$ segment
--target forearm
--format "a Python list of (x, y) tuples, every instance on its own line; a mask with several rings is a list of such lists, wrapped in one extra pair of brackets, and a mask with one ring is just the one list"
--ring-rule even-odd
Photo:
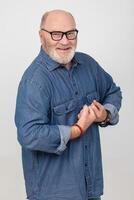
[(77, 138), (80, 137), (81, 133), (81, 132), (77, 126), (71, 126), (71, 130), (70, 139), (72, 140)]

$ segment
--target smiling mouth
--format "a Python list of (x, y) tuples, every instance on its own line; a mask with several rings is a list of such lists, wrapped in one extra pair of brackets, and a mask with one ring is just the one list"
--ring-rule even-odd
[(66, 51), (72, 49), (69, 47), (67, 48), (56, 48), (61, 51)]

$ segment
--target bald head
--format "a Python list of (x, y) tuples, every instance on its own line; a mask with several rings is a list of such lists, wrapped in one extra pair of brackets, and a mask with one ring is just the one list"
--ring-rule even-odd
[[(40, 27), (41, 28), (49, 28), (54, 30), (58, 29), (57, 30), (62, 27), (64, 29), (68, 26), (68, 24), (72, 26), (72, 28), (76, 28), (76, 25), (75, 20), (71, 13), (68, 12), (63, 10), (53, 10), (46, 12), (42, 17)], [(66, 30), (60, 30), (62, 31), (66, 31)]]

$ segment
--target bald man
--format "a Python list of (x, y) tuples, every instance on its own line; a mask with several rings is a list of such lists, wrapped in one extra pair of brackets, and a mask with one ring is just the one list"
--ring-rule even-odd
[(53, 10), (44, 14), (41, 20), (39, 33), (41, 44), (41, 48), (39, 54), (25, 71), (19, 84), (16, 107), (15, 120), (17, 128), (18, 140), (22, 148), (22, 157), (26, 189), (27, 195), (27, 199), (32, 200), (99, 200), (103, 192), (103, 181), (102, 164), (99, 131), (99, 126), (104, 127), (117, 124), (119, 120), (119, 111), (121, 104), (121, 93), (120, 88), (116, 86), (111, 76), (90, 56), (76, 51), (78, 32), (74, 18), (69, 12), (61, 10)]

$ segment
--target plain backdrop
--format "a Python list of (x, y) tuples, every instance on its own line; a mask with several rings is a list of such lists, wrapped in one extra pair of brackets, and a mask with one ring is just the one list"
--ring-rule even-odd
[(38, 34), (40, 19), (43, 13), (48, 10), (61, 8), (72, 12), (76, 20), (79, 33), (77, 50), (87, 53), (94, 57), (107, 72), (111, 74), (117, 84), (122, 88), (123, 98), (122, 108), (120, 112), (120, 123), (114, 127), (100, 128), (103, 159), (104, 176), (105, 184), (103, 200), (132, 200), (134, 195), (133, 193), (134, 183), (134, 134), (133, 127), (134, 123), (133, 114), (134, 86), (133, 82), (134, 66), (134, 0), (85, 0), (81, 1), (75, 0), (71, 1), (67, 0), (35, 0), (25, 0), (21, 1), (13, 0), (0, 0), (0, 94), (0, 181), (0, 200), (23, 200), (26, 198), (21, 160), (21, 149), (17, 141), (16, 128), (14, 124), (14, 115), (17, 90), (20, 79), (24, 71), (32, 61), (38, 53), (40, 48), (40, 43)]

